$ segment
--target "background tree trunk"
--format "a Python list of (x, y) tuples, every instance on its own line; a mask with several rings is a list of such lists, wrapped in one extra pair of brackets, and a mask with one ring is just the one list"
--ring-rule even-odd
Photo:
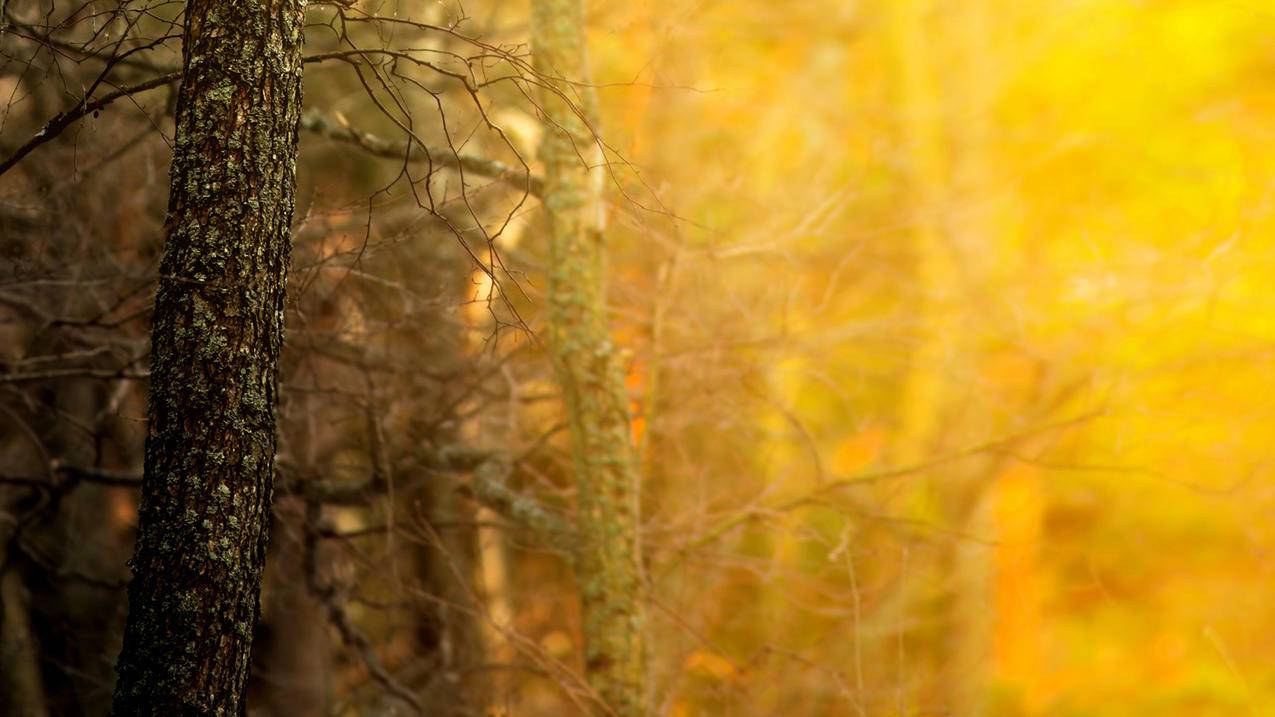
[[(17, 717), (44, 717), (48, 713), (39, 665), (39, 648), (30, 623), (29, 602), (25, 587), (15, 565), (6, 555), (4, 564), (0, 565), (0, 712)], [(7, 534), (4, 541), (6, 554), (9, 548)]]
[(550, 260), (548, 288), (548, 342), (568, 413), (581, 540), (575, 567), (582, 600), (586, 669), (590, 683), (612, 713), (625, 717), (644, 714), (643, 624), (638, 533), (638, 474), (631, 438), (630, 416), (619, 358), (611, 340), (606, 307), (603, 188), (606, 178), (603, 156), (591, 126), (597, 110), (593, 90), (581, 83), (589, 82), (585, 48), (583, 3), (579, 0), (537, 0), (533, 12), (533, 40), (536, 70), (553, 81), (541, 91), (541, 107), (548, 121), (541, 149), (546, 179), (544, 202), (550, 223)]
[(184, 80), (179, 94), (167, 234), (153, 324), (149, 428), (134, 575), (114, 708), (120, 715), (241, 715), (268, 533), (275, 449), (276, 366), (282, 340), (301, 87), (302, 4), (294, 0), (191, 1), (185, 9)]
[[(998, 189), (991, 132), (997, 68), (988, 31), (989, 3), (977, 0), (952, 9), (930, 0), (903, 0), (892, 6), (898, 69), (900, 120), (915, 217), (914, 226), (917, 343), (903, 388), (897, 459), (903, 465), (914, 464), (1015, 428), (1004, 424), (1005, 409), (1024, 399), (1002, 400), (996, 393), (998, 371), (976, 361), (996, 353), (996, 328), (1011, 323), (984, 287), (995, 284), (994, 263), (1015, 256), (1011, 249), (987, 250), (1007, 246), (1001, 211), (992, 211)], [(917, 512), (965, 536), (952, 541), (934, 568), (946, 576), (940, 599), (942, 632), (934, 641), (936, 670), (941, 670), (938, 699), (951, 713), (976, 717), (997, 713), (988, 691), (994, 677), (993, 652), (997, 536), (993, 518), (998, 509), (999, 476), (1016, 473), (1014, 462), (993, 456), (968, 460), (930, 475), (918, 490)]]

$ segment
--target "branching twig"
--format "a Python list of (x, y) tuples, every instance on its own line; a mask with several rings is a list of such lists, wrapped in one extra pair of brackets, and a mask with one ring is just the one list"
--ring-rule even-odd
[(537, 197), (543, 194), (543, 179), (526, 171), (489, 158), (457, 153), (448, 148), (432, 147), (423, 147), (416, 142), (390, 140), (357, 130), (317, 109), (312, 108), (304, 113), (301, 119), (301, 128), (305, 130), (332, 140), (355, 145), (372, 155), (394, 160), (429, 161), (438, 167), (453, 169), (458, 167), (470, 172), (504, 182)]
[(181, 79), (181, 72), (172, 72), (143, 82), (121, 88), (90, 102), (87, 95), (69, 109), (60, 113), (48, 121), (41, 130), (0, 164), (0, 175), (4, 174), (33, 150), (55, 138), (81, 118), (98, 111), (117, 100), (170, 84)]

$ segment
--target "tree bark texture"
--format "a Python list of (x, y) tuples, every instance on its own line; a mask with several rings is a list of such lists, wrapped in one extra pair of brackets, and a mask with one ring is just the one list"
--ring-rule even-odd
[(184, 76), (179, 94), (165, 246), (153, 321), (149, 422), (137, 545), (113, 712), (119, 715), (242, 715), (269, 525), (275, 449), (276, 367), (283, 336), (285, 286), (289, 262), (289, 230), (294, 204), (297, 131), (301, 105), (303, 5), (299, 0), (190, 0), (185, 7)]
[(642, 587), (638, 536), (639, 510), (637, 465), (631, 440), (630, 416), (620, 360), (611, 339), (606, 304), (603, 188), (605, 180), (604, 158), (594, 134), (597, 101), (589, 83), (585, 46), (583, 1), (579, 0), (536, 0), (533, 9), (533, 45), (536, 70), (548, 80), (539, 97), (547, 128), (541, 149), (546, 178), (543, 200), (550, 226), (550, 262), (548, 282), (548, 345), (564, 396), (571, 437), (581, 543), (576, 556), (576, 571), (582, 602), (586, 670), (589, 682), (607, 708), (603, 713), (631, 717), (643, 714), (645, 705)]

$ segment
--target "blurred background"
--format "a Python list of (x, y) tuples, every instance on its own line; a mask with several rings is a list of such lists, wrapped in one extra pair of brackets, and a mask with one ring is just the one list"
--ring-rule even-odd
[[(607, 252), (614, 336), (623, 351), (641, 467), (651, 692), (656, 715), (1115, 717), (1275, 714), (1275, 242), (1275, 10), (1256, 0), (803, 0), (589, 1), (590, 57), (609, 163)], [(570, 515), (572, 490), (561, 406), (541, 341), (546, 261), (544, 216), (526, 181), (498, 181), (426, 166), (403, 150), (402, 116), (422, 139), (536, 175), (541, 122), (514, 58), (527, 58), (530, 9), (523, 1), (358, 2), (310, 8), (307, 53), (358, 46), (400, 49), (434, 64), (308, 63), (283, 393), (279, 490), (252, 689), (254, 714), (582, 714), (579, 619), (568, 560), (474, 494), (475, 453), (504, 455), (506, 484), (559, 519)], [(172, 130), (172, 84), (121, 99), (63, 132), (0, 177), (0, 602), (4, 603), (1, 665), (13, 714), (87, 715), (107, 713), (122, 620), (145, 418), (147, 332), (162, 233)], [(10, 0), (0, 41), (0, 149), (6, 157), (83, 96), (119, 48), (143, 48), (114, 63), (96, 97), (180, 67), (180, 3)]]

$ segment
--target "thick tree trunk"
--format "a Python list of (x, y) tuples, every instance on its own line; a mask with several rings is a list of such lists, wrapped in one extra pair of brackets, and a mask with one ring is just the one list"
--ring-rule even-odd
[(581, 543), (575, 566), (582, 600), (586, 669), (590, 683), (611, 714), (628, 717), (644, 714), (643, 621), (638, 533), (638, 471), (631, 441), (628, 405), (619, 358), (611, 341), (606, 308), (602, 191), (605, 179), (602, 155), (590, 125), (596, 114), (596, 101), (588, 83), (582, 0), (536, 0), (533, 13), (533, 41), (536, 69), (547, 78), (559, 78), (541, 92), (541, 107), (547, 116), (546, 133), (541, 150), (546, 179), (544, 199), (550, 226), (550, 261), (548, 291), (548, 343), (565, 399), (572, 444)]
[(153, 322), (150, 415), (138, 541), (114, 710), (119, 715), (241, 715), (269, 526), (275, 439), (276, 366), (282, 340), (301, 87), (302, 3), (297, 0), (190, 0), (185, 8), (184, 77), (179, 96), (166, 241)]

